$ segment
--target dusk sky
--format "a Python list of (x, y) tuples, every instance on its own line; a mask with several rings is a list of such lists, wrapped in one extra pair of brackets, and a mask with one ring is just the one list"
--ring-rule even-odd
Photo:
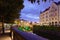
[[(21, 19), (23, 19), (29, 21), (35, 22), (39, 22), (39, 20), (40, 12), (43, 11), (50, 6), (52, 2), (49, 3), (49, 0), (45, 3), (46, 2), (42, 2), (42, 0), (40, 0), (40, 4), (39, 6), (37, 2), (36, 2), (32, 4), (30, 1), (26, 0), (24, 0), (24, 4), (23, 2), (24, 6), (24, 7), (21, 11), (21, 17), (20, 15)], [(55, 0), (55, 2), (56, 2), (60, 1), (60, 0)]]

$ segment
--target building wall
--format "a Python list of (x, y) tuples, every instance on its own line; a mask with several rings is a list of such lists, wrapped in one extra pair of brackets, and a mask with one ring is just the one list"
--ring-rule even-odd
[(59, 9), (58, 13), (59, 11), (59, 23), (60, 25), (60, 5), (58, 6), (59, 8), (57, 9)]
[(49, 18), (48, 14), (49, 15), (48, 13), (50, 12), (47, 11), (41, 14), (40, 15), (40, 24), (43, 25), (48, 25), (49, 21), (48, 17)]
[(60, 5), (56, 5), (55, 3), (52, 3), (49, 9), (46, 11), (40, 14), (40, 25), (59, 25), (60, 19)]
[[(58, 23), (58, 7), (55, 3), (52, 3), (51, 7), (50, 5), (49, 17), (51, 25), (54, 25)], [(55, 23), (56, 21), (57, 23)]]

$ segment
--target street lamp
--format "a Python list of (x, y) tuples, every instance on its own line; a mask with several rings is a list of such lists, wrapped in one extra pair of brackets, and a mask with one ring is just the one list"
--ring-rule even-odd
[(4, 35), (4, 16), (1, 16), (2, 24), (2, 29)]

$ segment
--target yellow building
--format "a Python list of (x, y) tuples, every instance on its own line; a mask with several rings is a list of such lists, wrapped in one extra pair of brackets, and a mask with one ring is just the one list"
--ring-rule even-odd
[(50, 7), (45, 10), (46, 11), (41, 12), (40, 17), (40, 25), (60, 25), (60, 2), (56, 3), (57, 2), (53, 2)]
[(20, 26), (21, 24), (21, 20), (19, 19), (17, 19), (14, 21), (16, 25)]
[(32, 23), (31, 25), (30, 22), (25, 20), (21, 20), (21, 26), (25, 27), (26, 26), (33, 27)]

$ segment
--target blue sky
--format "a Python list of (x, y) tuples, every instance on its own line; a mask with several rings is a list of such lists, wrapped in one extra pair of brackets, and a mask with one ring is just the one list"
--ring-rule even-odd
[[(40, 4), (39, 6), (37, 2), (36, 2), (32, 4), (30, 1), (26, 0), (24, 0), (24, 4), (23, 2), (24, 6), (24, 7), (21, 11), (21, 17), (20, 15), (21, 19), (23, 19), (29, 21), (35, 22), (39, 22), (40, 11), (43, 11), (50, 6), (52, 2), (49, 3), (49, 0), (45, 3), (46, 2), (43, 2), (40, 0)], [(56, 2), (60, 1), (60, 0), (55, 0), (55, 2)]]

